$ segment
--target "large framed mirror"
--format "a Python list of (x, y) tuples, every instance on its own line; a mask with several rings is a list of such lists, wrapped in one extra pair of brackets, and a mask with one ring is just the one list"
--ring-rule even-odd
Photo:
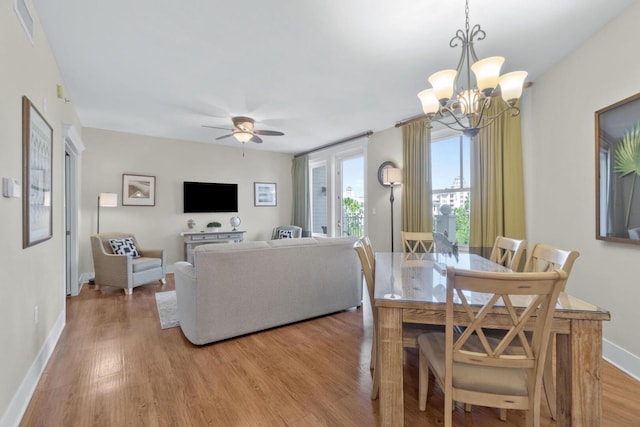
[(596, 239), (635, 244), (640, 244), (640, 93), (630, 97), (595, 112), (596, 150)]

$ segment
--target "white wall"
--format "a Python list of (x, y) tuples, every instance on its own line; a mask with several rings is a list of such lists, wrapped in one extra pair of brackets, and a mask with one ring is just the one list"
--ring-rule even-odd
[[(134, 233), (140, 245), (150, 248), (165, 248), (169, 265), (183, 259), (183, 242), (179, 232), (188, 231), (187, 222), (192, 217), (197, 223), (195, 230), (202, 230), (208, 222), (217, 221), (222, 222), (222, 229), (231, 230), (229, 220), (235, 213), (183, 213), (183, 181), (238, 183), (238, 214), (243, 222), (239, 228), (246, 231), (245, 240), (264, 240), (270, 238), (273, 227), (291, 223), (292, 213), (292, 200), (291, 155), (273, 153), (248, 149), (242, 150), (240, 143), (237, 148), (137, 135), (89, 128), (84, 128), (83, 138), (86, 148), (83, 154), (82, 167), (80, 250), (80, 271), (85, 273), (93, 271), (89, 236), (96, 233), (97, 209), (97, 195), (102, 192), (118, 193), (118, 208), (101, 208), (100, 231), (124, 231)], [(156, 176), (156, 206), (122, 206), (122, 173)], [(277, 207), (254, 207), (253, 182), (275, 182), (277, 186)]]
[[(56, 98), (56, 84), (64, 84), (32, 4), (27, 2), (35, 22), (35, 35), (33, 44), (27, 37), (13, 9), (14, 1), (1, 1), (0, 6), (0, 57), (2, 61), (0, 74), (0, 176), (17, 178), (22, 184), (22, 120), (21, 99), (24, 94), (33, 102), (53, 129), (52, 207), (53, 211), (53, 238), (26, 249), (22, 249), (22, 199), (0, 197), (0, 234), (2, 241), (0, 248), (0, 271), (3, 279), (0, 288), (0, 346), (0, 425), (11, 425), (18, 422), (40, 373), (64, 324), (65, 294), (63, 252), (63, 190), (64, 148), (62, 122), (79, 126), (73, 106)], [(34, 310), (38, 306), (38, 322), (35, 321)]]
[[(377, 177), (377, 172), (380, 164), (386, 161), (393, 161), (397, 167), (402, 168), (402, 132), (400, 128), (391, 128), (383, 131), (374, 133), (369, 139), (367, 151), (366, 179), (367, 185), (367, 209), (368, 233), (375, 251), (391, 251), (391, 246), (390, 189), (379, 184)], [(394, 191), (394, 251), (401, 251), (402, 246), (401, 237), (401, 221), (402, 187), (398, 187)]]
[(599, 241), (595, 240), (595, 184), (595, 135), (594, 112), (640, 91), (640, 58), (637, 54), (637, 23), (640, 19), (640, 4), (636, 3), (582, 46), (537, 80), (532, 88), (527, 91), (523, 112), (523, 149), (525, 173), (525, 198), (527, 221), (527, 238), (530, 243), (539, 241), (580, 252), (567, 287), (569, 293), (608, 309), (613, 321), (604, 323), (605, 355), (640, 379), (640, 341), (636, 326), (640, 321), (640, 246)]

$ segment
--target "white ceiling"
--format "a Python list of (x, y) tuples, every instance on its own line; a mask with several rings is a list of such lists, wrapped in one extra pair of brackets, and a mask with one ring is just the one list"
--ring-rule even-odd
[[(239, 146), (233, 137), (215, 142), (215, 138), (229, 132), (202, 127), (206, 125), (231, 127), (231, 116), (246, 115), (256, 119), (256, 128), (283, 131), (285, 136), (266, 136), (262, 145), (247, 142), (247, 147), (295, 154), (369, 130), (378, 131), (392, 127), (396, 121), (422, 113), (416, 93), (427, 87), (427, 76), (440, 69), (456, 67), (460, 50), (448, 47), (457, 28), (464, 28), (464, 0), (208, 0), (33, 0), (64, 78), (63, 84), (83, 126), (140, 134), (211, 143)], [(586, 40), (634, 0), (470, 0), (470, 24), (480, 24), (488, 37), (475, 45), (479, 58), (497, 55), (506, 56), (503, 72), (527, 69), (531, 81)]]

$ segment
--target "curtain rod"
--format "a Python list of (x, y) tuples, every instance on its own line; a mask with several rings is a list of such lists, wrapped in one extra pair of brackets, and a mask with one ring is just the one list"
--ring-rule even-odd
[(427, 117), (425, 114), (420, 114), (422, 115), (415, 116), (405, 119), (403, 119), (395, 123), (395, 127), (397, 128), (414, 122)]
[(374, 132), (370, 130), (365, 132), (349, 137), (327, 144), (304, 152), (299, 153), (294, 155), (294, 158), (300, 157), (309, 154), (328, 148), (349, 142), (360, 138), (367, 137), (371, 136)]

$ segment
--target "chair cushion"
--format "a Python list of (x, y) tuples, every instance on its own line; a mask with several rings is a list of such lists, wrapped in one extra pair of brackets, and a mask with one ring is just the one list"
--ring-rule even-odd
[(136, 258), (140, 256), (138, 251), (134, 243), (132, 238), (128, 237), (129, 238), (117, 239), (109, 239), (109, 243), (112, 249), (114, 254), (121, 255), (130, 255)]
[(294, 238), (294, 230), (278, 230), (278, 234), (277, 238), (279, 239)]
[[(527, 383), (526, 374), (523, 369), (502, 368), (474, 365), (458, 362), (454, 362), (453, 387), (468, 390), (488, 393), (527, 396)], [(445, 334), (441, 332), (430, 332), (417, 337), (420, 350), (426, 357), (431, 368), (440, 378), (444, 379), (445, 355)], [(484, 352), (482, 345), (475, 335), (469, 339), (464, 348), (466, 350)], [(494, 347), (497, 340), (495, 338), (487, 337)]]
[(132, 260), (132, 264), (133, 272), (135, 273), (148, 270), (159, 267), (161, 267), (161, 259), (159, 258), (139, 257)]

